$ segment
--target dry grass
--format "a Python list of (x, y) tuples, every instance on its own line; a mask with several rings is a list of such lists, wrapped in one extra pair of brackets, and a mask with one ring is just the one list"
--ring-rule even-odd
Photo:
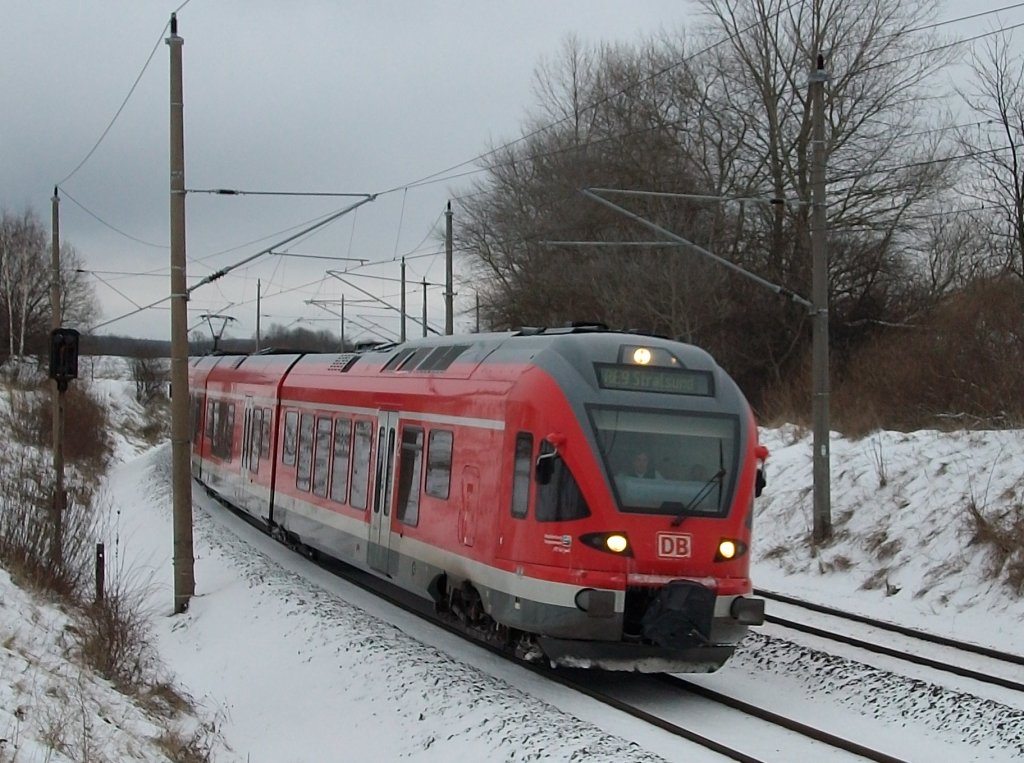
[(177, 728), (166, 728), (163, 733), (156, 741), (159, 747), (167, 754), (168, 758), (176, 763), (208, 763), (211, 759), (211, 751), (209, 741), (209, 737), (213, 730), (205, 726), (201, 726), (190, 733), (184, 732)]
[(861, 590), (875, 590), (884, 589), (887, 585), (888, 577), (891, 571), (888, 567), (882, 567), (877, 570), (860, 585)]
[(989, 511), (972, 497), (966, 504), (966, 519), (971, 538), (970, 543), (983, 545), (989, 551), (988, 564), (988, 573), (994, 578), (1002, 578), (1018, 596), (1024, 594), (1024, 504), (1016, 503), (998, 512)]

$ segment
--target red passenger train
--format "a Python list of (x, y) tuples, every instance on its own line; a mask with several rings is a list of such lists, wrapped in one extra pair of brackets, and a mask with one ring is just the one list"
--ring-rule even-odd
[(571, 327), (417, 340), (389, 348), (343, 354), (268, 354), (196, 357), (189, 364), (193, 411), (193, 473), (204, 485), (282, 539), (368, 571), (431, 603), (438, 615), (460, 620), (468, 630), (500, 640), (523, 656), (560, 665), (647, 671), (712, 671), (724, 664), (750, 626), (763, 622), (764, 601), (750, 597), (749, 558), (753, 501), (763, 482), (764, 448), (758, 444), (754, 415), (736, 385), (705, 351), (673, 340), (590, 327)]

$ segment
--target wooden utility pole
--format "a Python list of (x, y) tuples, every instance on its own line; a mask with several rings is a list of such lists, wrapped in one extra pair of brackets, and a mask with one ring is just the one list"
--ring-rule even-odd
[(424, 276), (422, 286), (423, 299), (422, 314), (422, 335), (425, 339), (428, 333), (427, 322), (427, 282)]
[(453, 215), (450, 201), (448, 201), (445, 214), (446, 220), (446, 235), (445, 239), (446, 259), (445, 305), (445, 335), (453, 335)]
[(829, 77), (825, 69), (823, 54), (816, 57), (809, 81), (812, 113), (812, 162), (811, 169), (812, 203), (811, 240), (813, 267), (813, 337), (812, 341), (813, 387), (813, 537), (816, 543), (828, 540), (832, 533), (830, 486), (830, 441), (829, 409), (830, 397), (829, 366), (829, 320), (826, 185), (826, 163), (824, 89)]
[(195, 591), (192, 517), (188, 371), (186, 257), (182, 63), (183, 40), (177, 33), (176, 15), (171, 13), (170, 36), (165, 40), (170, 49), (170, 230), (171, 342), (172, 424), (171, 433), (172, 455), (174, 600), (174, 613), (183, 613)]
[[(53, 464), (55, 484), (52, 500), (52, 508), (50, 560), (55, 569), (59, 569), (63, 564), (63, 520), (66, 504), (64, 450), (65, 412), (65, 397), (58, 381), (54, 378), (51, 383)], [(51, 311), (51, 329), (60, 329), (62, 322), (60, 268), (59, 195), (55, 185), (52, 200), (51, 285), (50, 291)]]
[(261, 338), (260, 334), (261, 324), (261, 317), (260, 313), (261, 309), (261, 280), (258, 278), (257, 283), (256, 318), (256, 342), (255, 349), (257, 353), (260, 351), (260, 342)]

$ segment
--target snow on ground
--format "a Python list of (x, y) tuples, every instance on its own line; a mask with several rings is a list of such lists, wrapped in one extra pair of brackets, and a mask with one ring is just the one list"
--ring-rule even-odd
[[(108, 561), (145, 587), (158, 652), (209, 724), (206, 739), (213, 761), (451, 760), (462, 756), (488, 760), (621, 761), (721, 759), (552, 686), (431, 627), (322, 572), (227, 513), (195, 488), (196, 595), (186, 615), (170, 616), (172, 593), (169, 451), (166, 445), (137, 455), (141, 446), (123, 440), (118, 451), (124, 461), (113, 470), (104, 495), (111, 514)], [(790, 426), (762, 433), (770, 450), (768, 488), (757, 506), (754, 575), (758, 586), (1024, 654), (1021, 632), (1024, 601), (991, 575), (987, 551), (970, 543), (967, 501), (990, 513), (1020, 504), (1024, 498), (1024, 432), (880, 433), (858, 440), (832, 438), (834, 541), (813, 551), (808, 542), (811, 526), (810, 436)], [(882, 738), (903, 736), (910, 759), (1009, 760), (1024, 754), (1022, 708), (977, 699), (755, 634), (724, 670), (701, 681), (771, 698), (779, 705), (804, 705), (842, 726), (877, 728)], [(1, 761), (86, 759), (50, 755), (43, 720), (62, 710), (90, 730), (91, 760), (159, 760), (159, 751), (143, 741), (157, 733), (122, 700), (100, 693), (104, 684), (61, 662), (58, 654), (64, 626), (52, 607), (32, 602), (0, 574), (0, 676)], [(125, 403), (132, 386), (121, 378), (92, 382), (130, 418), (140, 414)], [(48, 682), (62, 672), (70, 677), (56, 689)], [(120, 738), (123, 729), (139, 748)]]
[(75, 626), (72, 620), (57, 608), (36, 599), (13, 584), (6, 571), (0, 570), (0, 716), (0, 761), (69, 761), (163, 761), (168, 760), (155, 742), (174, 725), (153, 716), (119, 693), (108, 683), (66, 656), (73, 649), (71, 632)]
[(754, 576), (756, 585), (944, 635), (1022, 654), (1024, 650), (1024, 599), (991, 573), (992, 556), (987, 548), (972, 543), (969, 503), (991, 517), (1024, 509), (1024, 431), (880, 432), (855, 441), (831, 436), (833, 541), (815, 551), (809, 542), (812, 527), (811, 436), (792, 427), (764, 431), (761, 437), (770, 450), (768, 487), (758, 503), (755, 522)]

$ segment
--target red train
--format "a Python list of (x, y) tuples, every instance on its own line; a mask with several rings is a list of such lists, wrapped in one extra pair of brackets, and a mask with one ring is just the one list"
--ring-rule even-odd
[(432, 604), (438, 614), (512, 647), (527, 659), (548, 659), (552, 664), (643, 671), (712, 671), (724, 664), (750, 625), (763, 623), (764, 601), (750, 597), (749, 554), (753, 501), (763, 482), (764, 448), (759, 445), (753, 413), (735, 384), (706, 352), (689, 345), (650, 336), (579, 327), (416, 340), (394, 347), (345, 354), (266, 354), (193, 358), (189, 367), (193, 410), (193, 476), (283, 540), (371, 572)]

